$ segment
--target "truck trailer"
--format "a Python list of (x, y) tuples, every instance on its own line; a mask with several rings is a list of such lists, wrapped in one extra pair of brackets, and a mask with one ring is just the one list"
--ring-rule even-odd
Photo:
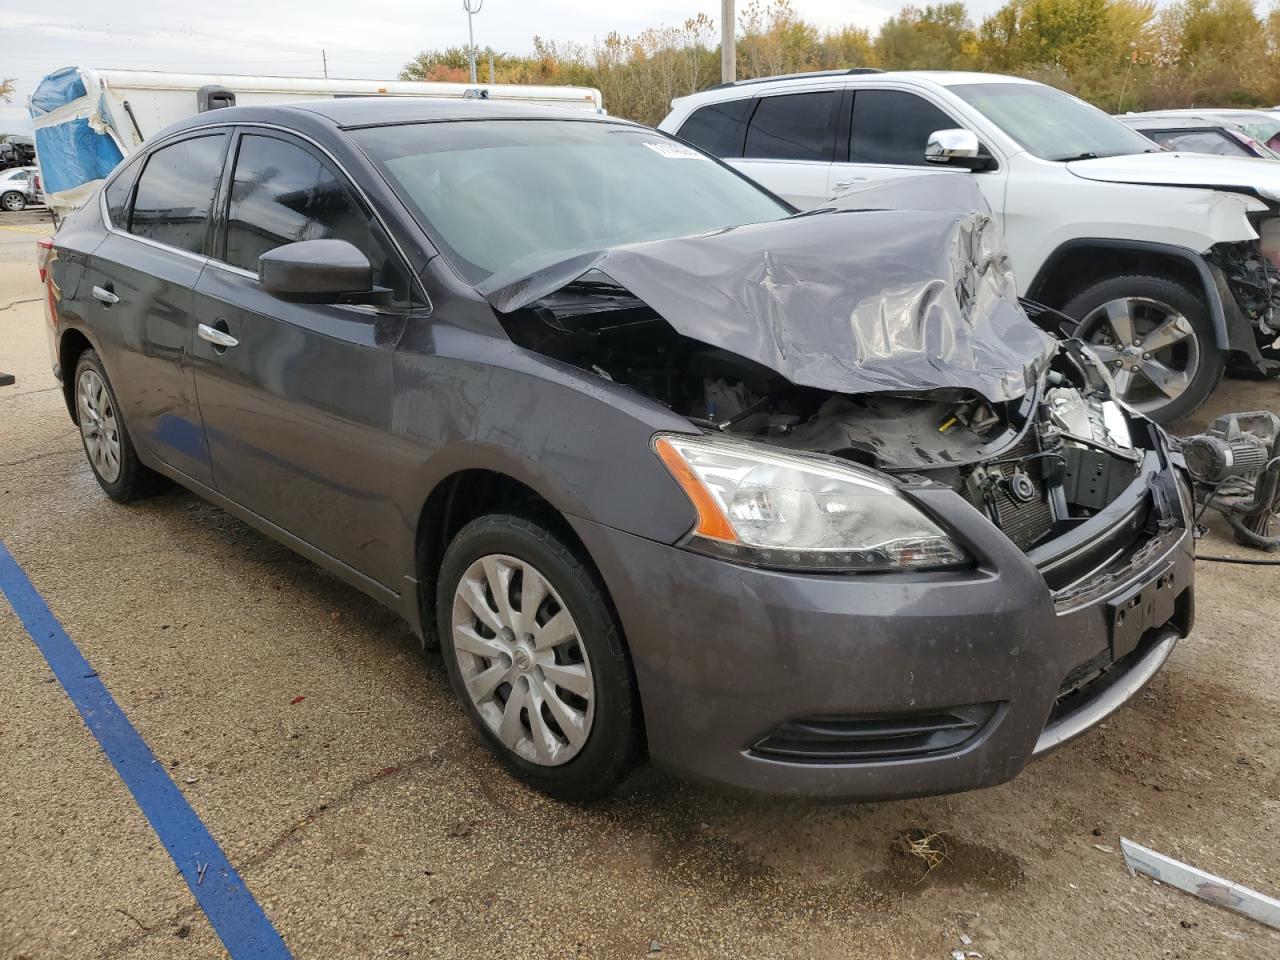
[(478, 98), (561, 106), (605, 113), (600, 90), (590, 87), (305, 78), (101, 69), (75, 66), (63, 68), (44, 77), (27, 103), (34, 131), (35, 149), (49, 207), (59, 217), (82, 204), (120, 161), (134, 152), (148, 138), (174, 122), (199, 112), (222, 107), (288, 103), (307, 100), (371, 96)]

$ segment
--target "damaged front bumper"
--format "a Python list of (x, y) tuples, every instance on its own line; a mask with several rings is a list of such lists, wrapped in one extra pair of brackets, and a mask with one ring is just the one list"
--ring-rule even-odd
[(750, 568), (653, 542), (582, 519), (573, 522), (614, 597), (633, 658), (653, 761), (686, 776), (759, 791), (866, 799), (886, 799), (974, 789), (1011, 780), (1028, 762), (1097, 724), (1146, 684), (1193, 625), (1193, 541), (1171, 470), (1159, 451), (1150, 451), (1138, 476), (1111, 505), (1058, 541), (1025, 553), (955, 491), (928, 482), (910, 491), (911, 498), (946, 527), (977, 558), (972, 570), (822, 577)]

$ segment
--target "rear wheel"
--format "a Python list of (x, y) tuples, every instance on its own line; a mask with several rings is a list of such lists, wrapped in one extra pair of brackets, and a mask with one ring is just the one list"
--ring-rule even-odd
[(77, 420), (88, 460), (95, 477), (108, 496), (120, 502), (128, 502), (152, 495), (163, 487), (163, 478), (142, 464), (138, 458), (101, 361), (94, 350), (88, 349), (81, 354), (75, 366), (74, 400)]
[(479, 518), (464, 527), (447, 549), (439, 578), (437, 617), (444, 658), (453, 688), (472, 722), (509, 771), (533, 787), (559, 799), (581, 801), (610, 793), (637, 762), (640, 748), (638, 708), (620, 632), (595, 571), (547, 526), (523, 517), (499, 514)]
[(23, 210), (27, 204), (25, 195), (17, 191), (9, 191), (0, 196), (0, 207), (9, 212), (17, 212)]
[(1111, 371), (1119, 398), (1161, 424), (1170, 424), (1191, 414), (1207, 400), (1220, 381), (1225, 370), (1226, 352), (1218, 348), (1209, 312), (1203, 301), (1184, 285), (1161, 277), (1126, 275), (1106, 279), (1084, 289), (1065, 304), (1062, 311), (1080, 321), (1078, 336), (1087, 342)]

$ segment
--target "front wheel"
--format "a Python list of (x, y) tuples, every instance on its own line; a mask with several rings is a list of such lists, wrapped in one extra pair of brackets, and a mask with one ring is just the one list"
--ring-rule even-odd
[(618, 625), (593, 568), (547, 526), (524, 517), (496, 513), (468, 523), (447, 548), (439, 577), (436, 611), (443, 656), (451, 683), (469, 718), (508, 770), (533, 787), (559, 799), (581, 802), (610, 793), (636, 763), (640, 750), (638, 705)]
[(1082, 290), (1063, 306), (1063, 312), (1080, 321), (1078, 336), (1089, 344), (1113, 374), (1117, 397), (1164, 426), (1193, 414), (1207, 400), (1223, 377), (1227, 353), (1217, 346), (1212, 320), (1204, 301), (1184, 285), (1162, 277), (1125, 275), (1103, 280)]
[(9, 191), (0, 196), (0, 207), (9, 212), (18, 212), (23, 210), (27, 204), (25, 194), (15, 191)]

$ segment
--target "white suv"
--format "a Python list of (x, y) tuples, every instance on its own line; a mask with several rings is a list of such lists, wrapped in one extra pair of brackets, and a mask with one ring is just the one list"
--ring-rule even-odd
[(1280, 164), (1263, 160), (1169, 153), (1101, 111), (1052, 87), (1016, 78), (978, 73), (869, 71), (861, 69), (738, 82), (676, 100), (660, 127), (717, 156), (803, 210), (868, 181), (924, 174), (974, 177), (1004, 231), (1021, 294), (1081, 320), (1078, 331), (1112, 367), (1118, 391), (1128, 402), (1164, 424), (1186, 416), (1207, 400), (1229, 363), (1244, 374), (1280, 373)]

